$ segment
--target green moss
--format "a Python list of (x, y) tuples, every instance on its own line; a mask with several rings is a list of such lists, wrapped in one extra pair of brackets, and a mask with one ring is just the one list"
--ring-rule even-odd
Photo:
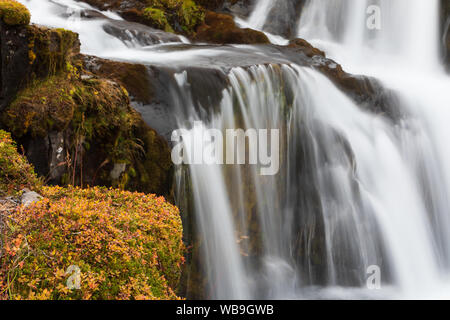
[[(85, 182), (147, 192), (168, 194), (168, 173), (171, 169), (170, 150), (166, 142), (144, 123), (139, 114), (131, 107), (127, 91), (117, 83), (102, 79), (80, 80), (75, 73), (66, 72), (40, 80), (35, 80), (29, 87), (22, 91), (8, 108), (1, 114), (1, 121), (17, 138), (28, 137), (45, 137), (51, 132), (66, 132), (69, 139), (70, 164), (68, 166), (68, 173), (61, 183), (70, 184)], [(126, 163), (126, 171), (117, 179), (111, 178), (110, 172), (114, 163)], [(80, 146), (90, 154), (82, 164), (77, 158)], [(80, 177), (81, 172), (88, 176), (84, 179)], [(69, 169), (75, 165), (75, 172)]]
[(65, 75), (52, 76), (46, 79), (33, 81), (27, 88), (20, 92), (16, 98), (6, 110), (2, 114), (2, 121), (18, 139), (29, 133), (32, 137), (44, 137), (50, 130), (64, 130), (68, 125), (74, 114), (75, 104), (73, 97), (75, 87), (69, 78)]
[(185, 27), (188, 32), (194, 30), (194, 28), (202, 23), (203, 23), (205, 17), (205, 13), (203, 9), (199, 6), (192, 0), (184, 0), (182, 5), (181, 8), (181, 14), (183, 23), (183, 27)]
[(174, 32), (167, 19), (163, 10), (155, 8), (148, 8), (144, 9), (144, 16), (150, 23), (154, 25), (155, 28), (161, 29), (167, 32)]
[(187, 34), (194, 34), (196, 28), (204, 22), (205, 10), (200, 6), (196, 4), (194, 0), (148, 0), (148, 7), (143, 12), (144, 16), (152, 26), (169, 32), (173, 32), (175, 31)]
[(28, 38), (29, 46), (29, 56), (30, 62), (33, 66), (33, 70), (39, 78), (40, 77), (55, 74), (60, 71), (65, 69), (72, 56), (73, 55), (79, 53), (79, 43), (78, 36), (76, 33), (63, 29), (51, 29), (33, 26), (29, 26)]
[(32, 189), (40, 188), (41, 182), (36, 176), (34, 172), (33, 167), (29, 164), (24, 156), (18, 153), (16, 145), (11, 138), (10, 134), (0, 129), (0, 197), (14, 195), (25, 187)]
[(12, 26), (27, 25), (30, 23), (30, 12), (25, 6), (18, 2), (14, 0), (0, 0), (0, 17), (3, 21), (5, 23)]

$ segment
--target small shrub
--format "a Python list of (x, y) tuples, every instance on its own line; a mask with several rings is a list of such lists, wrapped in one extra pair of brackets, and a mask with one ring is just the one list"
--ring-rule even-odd
[[(178, 209), (165, 201), (162, 197), (102, 188), (93, 188), (83, 189), (75, 188), (45, 187), (42, 192), (45, 198), (25, 209), (20, 208), (8, 215), (8, 237), (4, 237), (5, 241), (5, 248), (0, 256), (0, 298), (15, 299), (178, 299), (174, 291), (178, 284), (183, 257), (182, 228)], [(71, 289), (66, 285), (69, 276), (66, 272), (70, 266), (77, 266), (80, 270), (80, 289)]]

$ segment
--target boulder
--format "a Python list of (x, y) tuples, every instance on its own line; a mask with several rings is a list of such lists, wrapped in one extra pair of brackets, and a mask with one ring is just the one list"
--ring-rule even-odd
[(39, 194), (33, 191), (31, 191), (28, 189), (24, 189), (22, 190), (22, 194), (20, 200), (20, 201), (23, 207), (26, 208), (44, 198)]
[(233, 17), (231, 15), (212, 12), (211, 10), (206, 13), (204, 24), (198, 28), (194, 40), (200, 42), (204, 42), (220, 44), (267, 44), (271, 42), (264, 33), (248, 28), (243, 29), (238, 27), (234, 21)]
[(50, 75), (55, 74), (65, 68), (67, 63), (73, 55), (78, 54), (80, 49), (80, 43), (77, 34), (63, 29), (49, 29), (44, 27), (32, 26), (10, 26), (0, 21), (0, 111), (6, 107), (14, 98), (18, 91), (34, 79), (39, 78), (44, 78)]

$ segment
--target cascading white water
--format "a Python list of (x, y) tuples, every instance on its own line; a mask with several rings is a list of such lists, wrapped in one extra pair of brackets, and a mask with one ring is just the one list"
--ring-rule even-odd
[(259, 0), (256, 4), (255, 10), (252, 12), (248, 20), (248, 23), (251, 27), (259, 30), (263, 27), (265, 22), (266, 22), (266, 18), (270, 10), (276, 2), (273, 0)]
[[(439, 51), (438, 47), (439, 35), (439, 0), (424, 1), (420, 0), (379, 0), (375, 1), (363, 0), (309, 0), (306, 4), (300, 20), (298, 35), (327, 50), (327, 54), (336, 59), (351, 72), (358, 72), (377, 69), (383, 66), (383, 72), (399, 65), (407, 69), (436, 69), (440, 67), (438, 59)], [(371, 18), (375, 11), (371, 10), (378, 10), (380, 17), (379, 29), (369, 27), (367, 21), (372, 22)], [(366, 67), (354, 69), (357, 65)]]
[[(224, 90), (219, 112), (207, 120), (196, 111), (185, 72), (175, 76), (179, 90), (171, 92), (174, 102), (187, 111), (176, 114), (181, 128), (191, 120), (203, 120), (203, 125), (191, 128), (187, 146), (200, 143), (202, 128), (277, 128), (281, 130), (281, 171), (276, 176), (260, 176), (255, 166), (190, 165), (187, 169), (192, 190), (193, 210), (201, 241), (202, 260), (208, 281), (208, 298), (424, 298), (449, 296), (448, 273), (450, 262), (450, 146), (448, 142), (450, 109), (449, 79), (440, 69), (438, 54), (437, 0), (378, 0), (382, 15), (381, 31), (366, 29), (366, 9), (374, 1), (352, 0), (309, 0), (300, 20), (299, 35), (311, 41), (341, 63), (347, 71), (375, 76), (399, 94), (401, 119), (392, 119), (363, 110), (317, 71), (291, 64), (260, 65), (226, 71), (228, 87)], [(61, 16), (66, 7), (58, 7), (57, 2), (73, 8), (87, 8), (84, 4), (69, 0), (19, 0), (31, 8), (33, 22), (80, 31), (83, 52), (105, 57), (150, 63), (169, 64), (172, 60), (183, 61), (188, 54), (193, 59), (221, 54), (218, 49), (205, 48), (160, 53), (155, 49), (121, 41), (105, 32), (102, 20), (82, 20), (77, 27)], [(273, 2), (261, 0), (247, 23), (256, 28), (262, 28)], [(366, 288), (367, 268), (373, 265), (381, 267), (382, 290), (370, 290)], [(178, 189), (188, 188), (180, 177), (186, 168), (178, 167)], [(106, 13), (110, 18), (119, 19), (116, 15)]]
[[(208, 270), (212, 273), (211, 296), (215, 298), (249, 297), (254, 298), (355, 297), (428, 297), (441, 288), (436, 284), (447, 279), (439, 269), (438, 258), (441, 254), (436, 247), (432, 232), (445, 236), (447, 230), (433, 230), (427, 207), (425, 190), (437, 190), (433, 180), (423, 181), (418, 175), (418, 164), (433, 164), (439, 153), (427, 144), (432, 138), (416, 119), (409, 117), (395, 126), (386, 118), (363, 111), (322, 75), (309, 69), (294, 66), (272, 67), (260, 66), (246, 70), (239, 68), (233, 70), (229, 76), (230, 86), (224, 96), (219, 114), (207, 126), (213, 128), (279, 128), (283, 130), (284, 172), (274, 177), (260, 177), (256, 169), (237, 166), (225, 169), (208, 165), (190, 165), (190, 172), (195, 190), (202, 193), (196, 196), (196, 215), (206, 247)], [(316, 284), (309, 277), (314, 268), (302, 266), (295, 258), (295, 238), (300, 236), (292, 223), (297, 223), (307, 218), (312, 224), (323, 224), (323, 229), (315, 233), (323, 232), (324, 289), (315, 294), (307, 284)], [(256, 266), (248, 262), (246, 244), (239, 241), (241, 236), (251, 242), (258, 237), (248, 224), (250, 211), (255, 211), (262, 236), (262, 253)], [(367, 268), (372, 265), (381, 265), (384, 276), (390, 278), (384, 291), (376, 292), (364, 289)], [(312, 197), (298, 201), (307, 183), (317, 189), (319, 205), (312, 210)], [(308, 160), (300, 157), (299, 137), (305, 141), (310, 139), (305, 151)], [(300, 160), (312, 173), (306, 180), (299, 171)], [(295, 96), (287, 102), (282, 83), (286, 84)], [(229, 288), (232, 283), (241, 283), (240, 295)], [(307, 264), (311, 264), (312, 254), (308, 250), (305, 259)], [(227, 269), (236, 273), (224, 272), (224, 253), (227, 257)], [(343, 289), (347, 285), (361, 287), (361, 290)], [(446, 222), (448, 211), (439, 213)], [(221, 258), (210, 259), (209, 255), (219, 255)], [(248, 203), (253, 196), (255, 208)], [(241, 260), (236, 260), (236, 254), (242, 254)], [(299, 228), (311, 228), (300, 223)], [(225, 253), (234, 247), (235, 253)], [(323, 94), (317, 96), (318, 87)], [(241, 244), (235, 248), (235, 241)]]
[[(415, 184), (419, 194), (405, 193), (406, 199), (420, 201), (416, 209), (421, 208), (416, 217), (432, 221), (432, 234), (421, 233), (420, 242), (429, 246), (428, 252), (433, 248), (437, 255), (426, 267), (420, 263), (424, 258), (416, 251), (399, 250), (393, 257), (400, 276), (404, 278), (402, 285), (408, 288), (420, 282), (420, 278), (428, 280), (422, 282), (434, 283), (431, 278), (426, 278), (433, 274), (431, 267), (442, 277), (447, 277), (449, 262), (449, 235), (450, 231), (449, 202), (449, 160), (448, 125), (442, 119), (448, 119), (450, 103), (450, 94), (445, 88), (450, 87), (450, 78), (445, 75), (439, 61), (438, 41), (439, 37), (439, 1), (405, 1), (401, 0), (389, 1), (344, 1), (340, 0), (326, 1), (309, 1), (300, 19), (299, 36), (303, 37), (327, 52), (330, 56), (343, 63), (346, 69), (352, 72), (374, 76), (381, 80), (386, 86), (395, 89), (401, 98), (401, 103), (412, 119), (405, 120), (405, 124), (416, 131), (414, 139), (404, 142), (401, 147), (408, 153), (403, 166), (412, 165), (415, 171), (411, 184)], [(395, 248), (394, 242), (400, 238), (408, 239), (417, 238), (418, 234), (410, 224), (412, 215), (410, 210), (402, 210), (404, 215), (400, 227), (394, 231), (390, 246)], [(374, 4), (380, 7), (381, 29), (369, 30), (366, 23), (369, 16), (367, 8)], [(422, 154), (422, 159), (409, 153), (413, 150)], [(392, 227), (394, 221), (387, 219), (386, 227)], [(387, 218), (392, 217), (386, 210)], [(320, 20), (319, 28), (315, 27)]]

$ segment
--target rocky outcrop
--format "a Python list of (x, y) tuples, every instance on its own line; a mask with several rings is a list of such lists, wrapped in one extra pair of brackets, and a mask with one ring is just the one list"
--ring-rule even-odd
[[(174, 42), (180, 41), (174, 34), (174, 39), (169, 39), (170, 32), (185, 35), (194, 41), (221, 44), (254, 44), (269, 43), (267, 37), (261, 32), (247, 28), (243, 29), (238, 27), (229, 13), (240, 16), (248, 15), (253, 2), (249, 0), (194, 0), (178, 0), (167, 2), (156, 0), (144, 2), (136, 0), (108, 0), (104, 1), (94, 0), (87, 0), (87, 2), (97, 8), (104, 10), (113, 10), (123, 17), (126, 21), (122, 22), (112, 21), (104, 26), (105, 31), (124, 41), (129, 41), (130, 30), (133, 30), (134, 37), (137, 30), (142, 30), (137, 24), (130, 27), (130, 23), (136, 23), (165, 31), (159, 36), (165, 41), (170, 40)], [(138, 32), (138, 37), (144, 41), (143, 45), (147, 42), (154, 42), (156, 31), (143, 30)], [(85, 16), (94, 16), (99, 14), (86, 11)], [(239, 13), (236, 8), (246, 8), (246, 12)], [(223, 13), (217, 13), (208, 10), (215, 10)]]
[[(327, 58), (324, 52), (314, 47), (303, 39), (295, 39), (290, 41), (289, 45), (284, 49), (280, 47), (284, 54), (290, 57), (291, 60), (297, 62), (298, 64), (308, 66), (318, 70), (328, 77), (332, 82), (351, 98), (360, 106), (369, 110), (375, 113), (382, 113), (392, 119), (398, 119), (399, 115), (399, 111), (395, 104), (395, 95), (384, 87), (377, 79), (366, 76), (355, 75), (345, 72), (342, 66), (336, 62)], [(298, 54), (304, 57), (299, 59)], [(296, 54), (293, 57), (292, 53)]]
[(139, 23), (169, 32), (176, 32), (181, 34), (190, 35), (194, 33), (196, 28), (203, 22), (204, 14), (204, 9), (193, 0), (175, 0), (171, 1), (155, 0), (144, 1), (136, 0), (86, 0), (86, 2), (93, 6), (102, 10), (111, 10), (116, 12), (126, 20)]
[[(129, 94), (125, 87), (129, 89), (133, 99), (144, 102), (149, 100), (145, 75), (145, 66), (106, 62), (91, 69), (83, 67), (86, 57), (79, 55), (78, 35), (69, 31), (32, 26), (11, 27), (3, 24), (1, 32), (2, 54), (2, 111), (0, 115), (1, 127), (9, 131), (24, 149), (27, 157), (35, 167), (37, 172), (52, 184), (99, 185), (119, 187), (126, 189), (171, 196), (171, 167), (170, 150), (166, 141), (145, 123), (139, 114), (131, 107)], [(124, 168), (117, 174), (117, 167)]]
[(66, 30), (58, 29), (49, 29), (41, 27), (31, 26), (9, 26), (3, 23), (0, 26), (0, 80), (0, 110), (4, 109), (12, 100), (20, 89), (24, 87), (34, 79), (43, 78), (61, 71), (66, 65), (70, 56), (79, 53), (80, 45), (78, 37), (75, 33)]
[(197, 32), (194, 38), (195, 41), (222, 44), (267, 44), (271, 42), (264, 33), (247, 28), (243, 29), (238, 27), (234, 21), (233, 17), (231, 15), (216, 13), (209, 10), (206, 14), (204, 24), (198, 28)]
[[(253, 11), (256, 0), (225, 0), (220, 10), (234, 15), (243, 18), (247, 18), (251, 13)], [(204, 0), (207, 1), (209, 0)]]
[(151, 102), (153, 97), (152, 88), (150, 82), (150, 76), (145, 65), (135, 64), (112, 61), (92, 56), (82, 56), (83, 68), (98, 77), (112, 79), (125, 87), (129, 94), (132, 101), (146, 104)]

